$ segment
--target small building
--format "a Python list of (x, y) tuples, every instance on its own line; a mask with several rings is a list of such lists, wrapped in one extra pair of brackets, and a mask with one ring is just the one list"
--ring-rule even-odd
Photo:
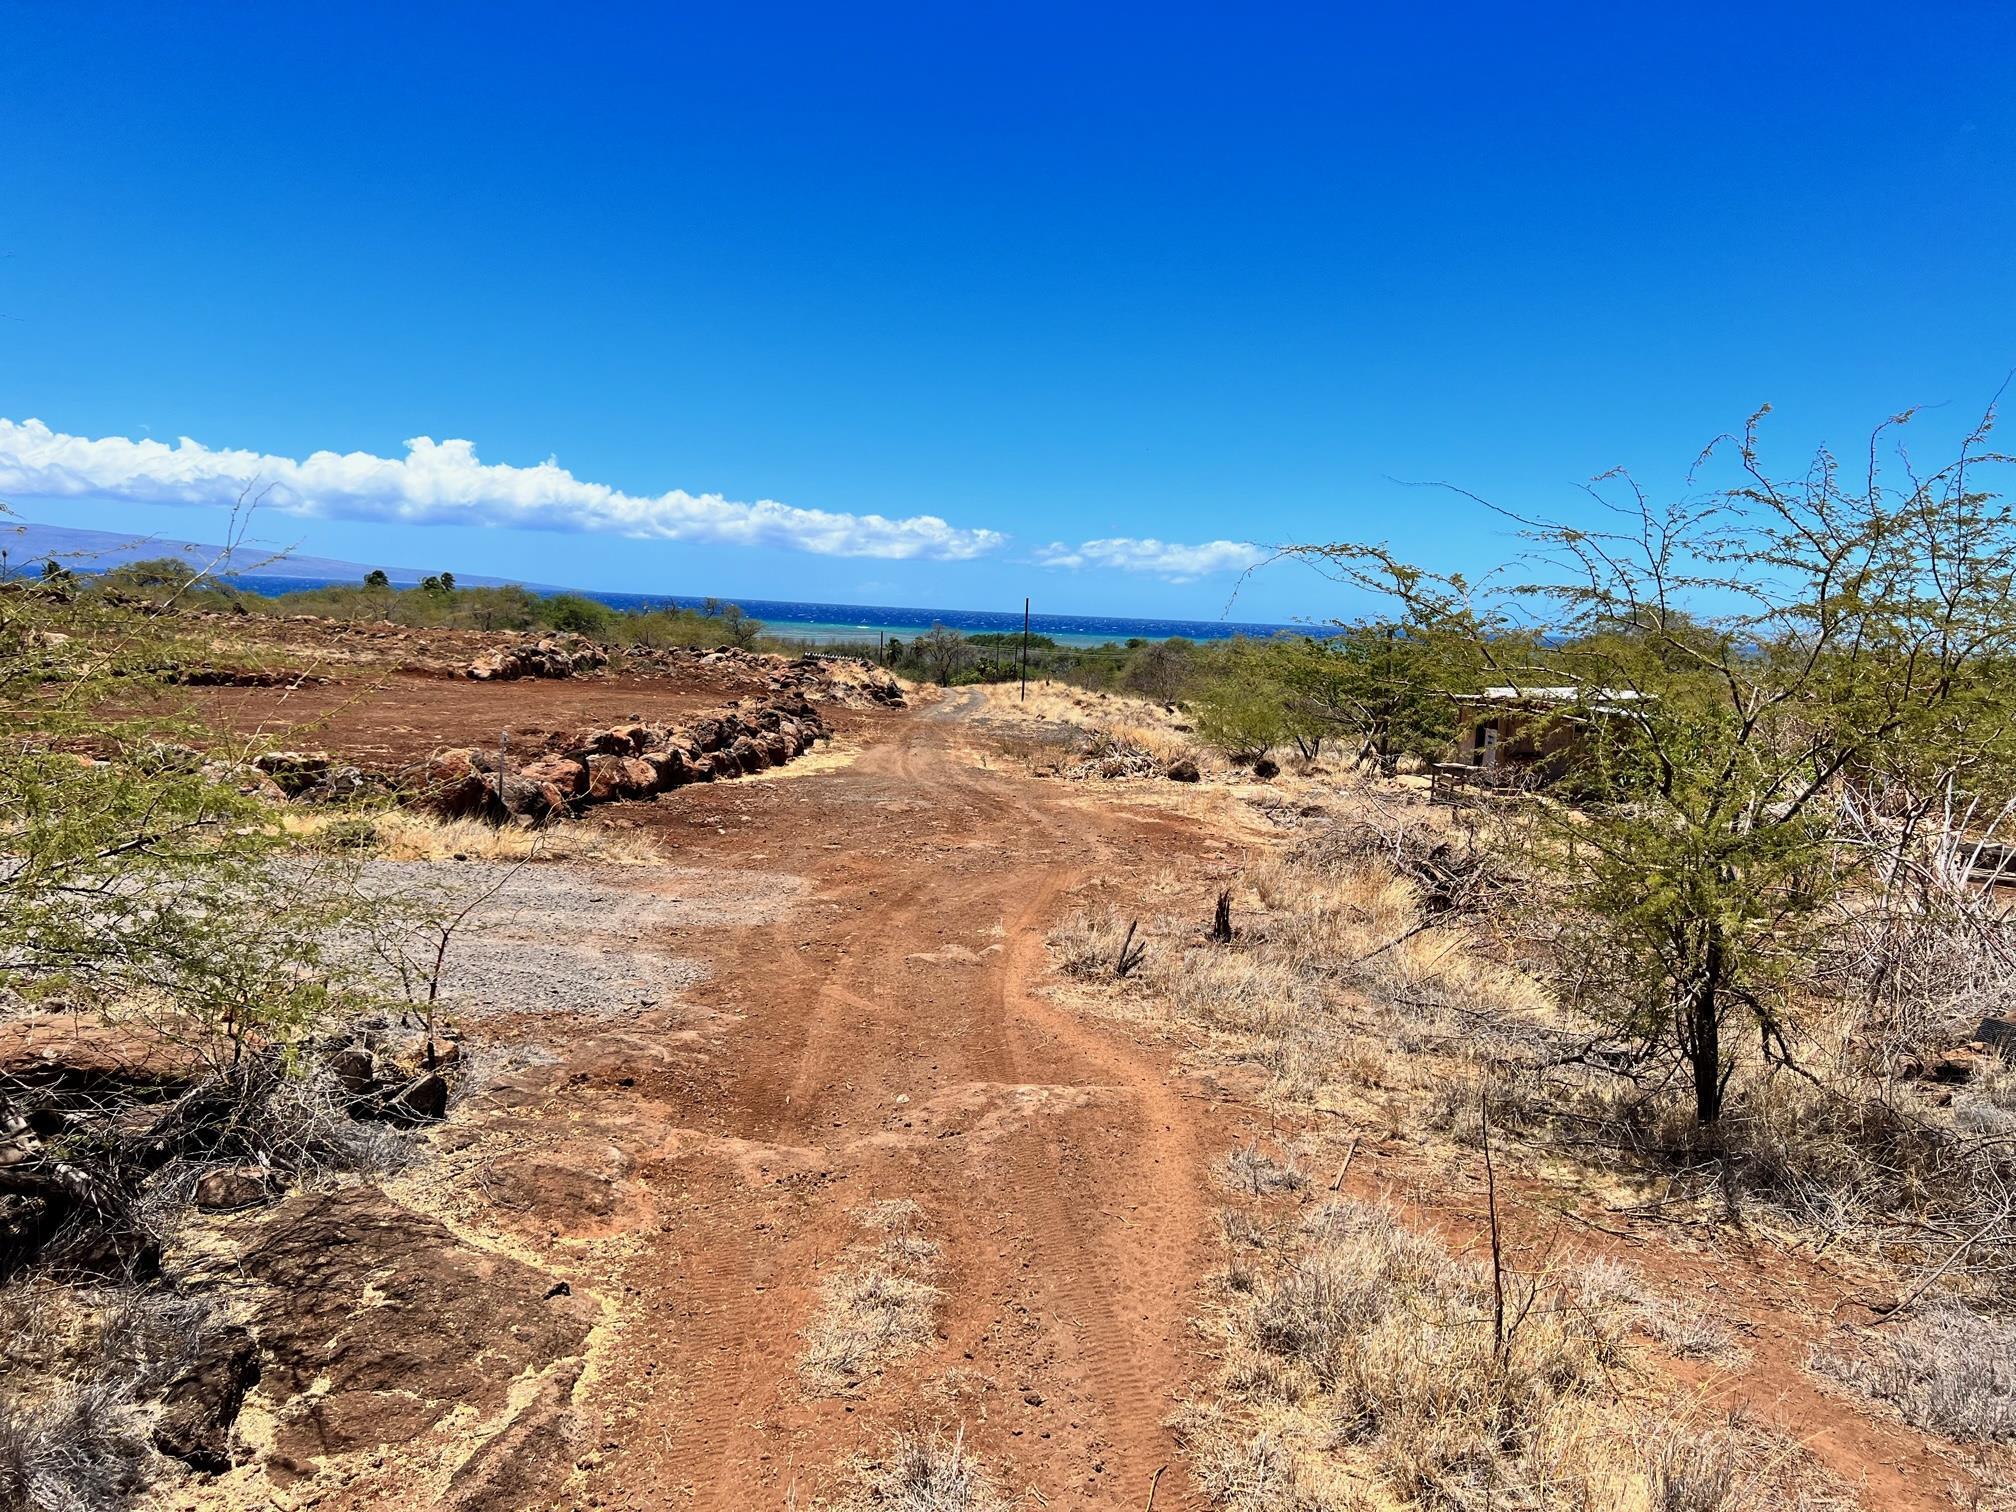
[(1556, 781), (1572, 767), (1592, 728), (1603, 721), (1626, 718), (1649, 696), (1635, 691), (1570, 686), (1534, 687), (1502, 686), (1457, 699), (1461, 709), (1455, 760), (1441, 770), (1453, 780), (1512, 784)]

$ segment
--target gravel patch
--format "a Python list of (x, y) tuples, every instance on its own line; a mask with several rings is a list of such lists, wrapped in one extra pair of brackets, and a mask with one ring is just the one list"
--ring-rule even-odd
[(699, 963), (672, 953), (673, 931), (762, 924), (785, 915), (808, 891), (802, 879), (779, 873), (691, 868), (577, 866), (555, 863), (382, 861), (367, 863), (361, 884), (370, 892), (412, 898), (437, 919), (471, 910), (455, 932), (442, 973), (442, 995), (454, 1008), (471, 1015), (544, 1012), (620, 1016), (671, 1001), (706, 975)]

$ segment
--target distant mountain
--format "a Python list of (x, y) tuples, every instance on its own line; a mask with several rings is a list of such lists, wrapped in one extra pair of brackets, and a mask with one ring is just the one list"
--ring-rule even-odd
[[(278, 579), (342, 582), (358, 582), (377, 566), (394, 584), (414, 585), (431, 573), (423, 569), (362, 563), (304, 555), (283, 555), (269, 560), (271, 546), (242, 546), (226, 564), (224, 546), (42, 524), (0, 516), (0, 549), (7, 553), (9, 572), (19, 572), (52, 557), (73, 570), (100, 571), (141, 559), (175, 556), (200, 566), (217, 567), (221, 575), (247, 580)], [(505, 586), (515, 580), (457, 574), (457, 585), (475, 587)], [(543, 585), (524, 585), (543, 591), (557, 591)]]

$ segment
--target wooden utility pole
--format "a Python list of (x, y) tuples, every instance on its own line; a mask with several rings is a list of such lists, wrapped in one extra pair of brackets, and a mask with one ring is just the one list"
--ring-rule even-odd
[(1021, 655), (1021, 673), (1020, 700), (1026, 702), (1026, 689), (1030, 623), (1030, 600), (1025, 595), (1025, 619)]

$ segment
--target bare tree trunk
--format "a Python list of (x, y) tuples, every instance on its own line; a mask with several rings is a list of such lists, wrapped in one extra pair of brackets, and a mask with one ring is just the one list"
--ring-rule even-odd
[(1688, 1064), (1696, 1102), (1697, 1123), (1703, 1127), (1715, 1125), (1721, 1115), (1728, 1074), (1721, 1057), (1720, 1034), (1728, 961), (1720, 929), (1711, 923), (1705, 930), (1699, 966), (1681, 1004), (1678, 1023), (1681, 1048)]

